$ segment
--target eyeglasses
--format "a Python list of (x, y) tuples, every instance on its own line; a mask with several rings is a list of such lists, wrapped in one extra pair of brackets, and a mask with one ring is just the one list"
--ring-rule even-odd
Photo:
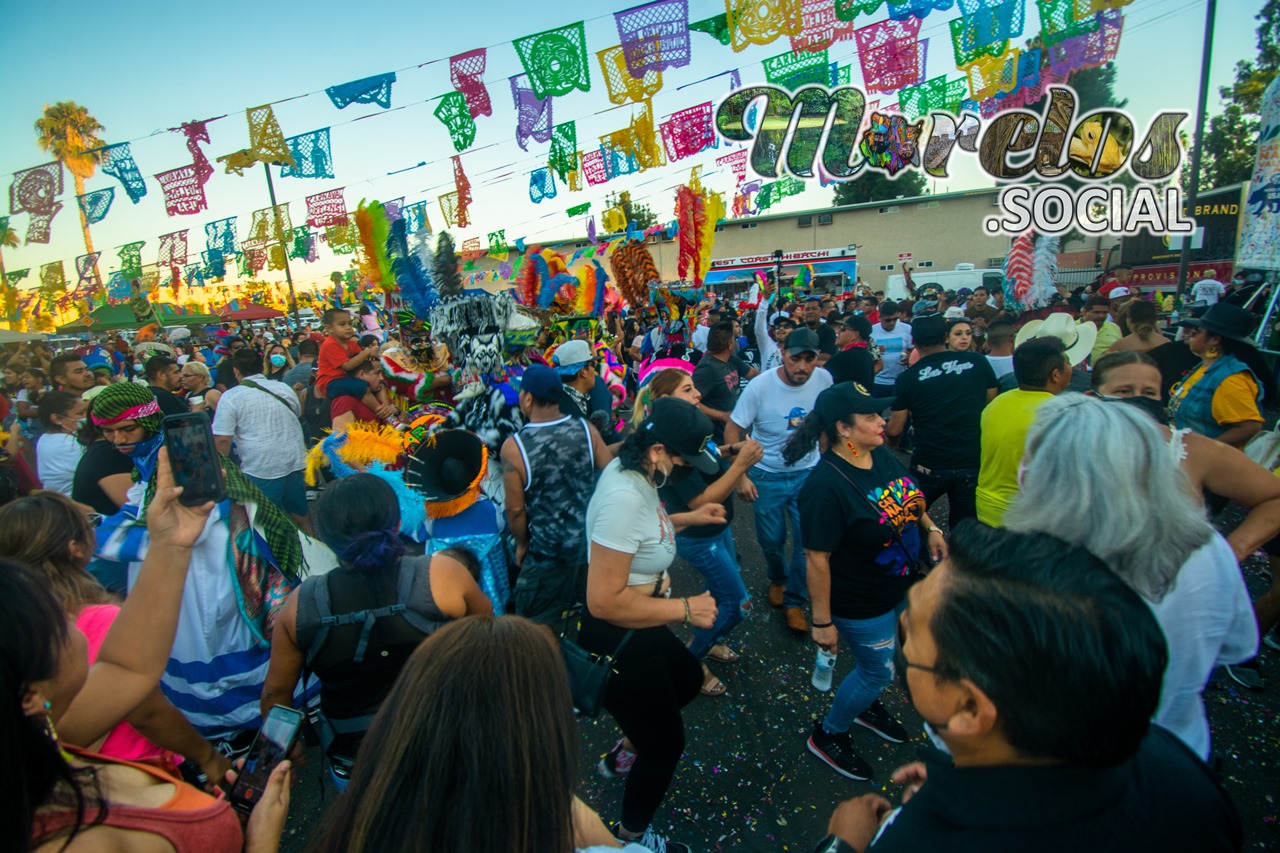
[(105, 516), (99, 513), (94, 512), (86, 513), (86, 520), (89, 526), (93, 528), (98, 528), (101, 526)]
[(897, 643), (896, 654), (899, 666), (905, 669), (914, 668), (919, 670), (937, 675), (939, 670), (935, 667), (916, 664), (911, 662), (906, 658), (904, 649), (905, 635), (903, 625), (900, 617), (897, 624)]

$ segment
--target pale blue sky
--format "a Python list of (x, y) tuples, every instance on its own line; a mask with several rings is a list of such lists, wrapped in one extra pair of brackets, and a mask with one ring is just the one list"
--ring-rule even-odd
[[(109, 4), (67, 0), (8, 4), (0, 33), (0, 176), (44, 162), (31, 127), (45, 103), (72, 98), (90, 109), (104, 125), (108, 142), (134, 140), (133, 153), (148, 183), (148, 196), (132, 206), (114, 178), (100, 174), (88, 181), (88, 190), (116, 186), (116, 205), (92, 231), (106, 271), (118, 268), (117, 247), (144, 239), (143, 262), (154, 262), (160, 234), (190, 228), (192, 252), (204, 249), (204, 223), (237, 214), (242, 238), (252, 210), (269, 204), (260, 167), (240, 178), (218, 171), (205, 186), (210, 209), (194, 216), (167, 217), (155, 174), (190, 162), (182, 135), (164, 131), (185, 121), (228, 115), (210, 126), (209, 160), (247, 145), (244, 107), (311, 93), (275, 107), (286, 136), (331, 126), (336, 177), (332, 180), (276, 179), (277, 199), (290, 202), (295, 224), (305, 219), (304, 196), (344, 186), (349, 209), (362, 198), (430, 200), (429, 216), (437, 229), (444, 224), (434, 197), (452, 189), (451, 142), (433, 113), (436, 97), (450, 90), (447, 56), (478, 47), (489, 46), (487, 74), (495, 115), (479, 118), (476, 145), (461, 158), (473, 187), (472, 227), (454, 230), (458, 241), (499, 229), (530, 241), (582, 234), (582, 221), (567, 219), (565, 208), (590, 200), (598, 216), (607, 192), (625, 189), (652, 206), (661, 220), (671, 219), (674, 189), (698, 162), (710, 173), (722, 149), (572, 194), (561, 186), (559, 197), (536, 206), (528, 199), (528, 173), (545, 162), (547, 146), (533, 142), (525, 153), (514, 142), (515, 115), (506, 78), (523, 70), (510, 40), (595, 14), (585, 25), (592, 64), (592, 90), (555, 99), (555, 121), (577, 120), (579, 143), (626, 125), (630, 110), (610, 108), (594, 52), (619, 42), (612, 14), (630, 4), (625, 0), (603, 7), (499, 0), (474, 4), (440, 4), (441, 11), (427, 11), (424, 4), (364, 5), (324, 0), (303, 4), (278, 0), (230, 0), (198, 5), (182, 0), (118, 0)], [(1160, 110), (1195, 110), (1205, 0), (1135, 0), (1125, 11), (1117, 90), (1141, 128)], [(653, 104), (659, 120), (682, 108), (723, 96), (729, 77), (698, 81), (739, 67), (744, 84), (763, 80), (760, 60), (789, 50), (786, 39), (737, 54), (701, 33), (692, 33), (693, 64), (668, 71)], [(1229, 81), (1236, 61), (1256, 55), (1253, 18), (1264, 0), (1225, 0), (1219, 3), (1209, 112), (1216, 111), (1216, 87)], [(6, 251), (9, 270), (61, 260), (74, 278), (73, 258), (84, 252), (69, 179), (62, 211), (54, 222), (51, 243)], [(366, 104), (336, 110), (321, 90), (330, 85), (405, 67), (393, 91), (393, 113)], [(927, 76), (956, 75), (947, 27), (955, 9), (926, 17), (920, 36), (931, 39)], [(348, 262), (322, 249), (319, 264), (293, 263), (296, 282), (318, 281)], [(937, 191), (990, 185), (975, 166), (957, 159), (954, 177)], [(828, 205), (832, 191), (815, 183), (775, 211)], [(723, 0), (689, 0), (690, 16), (695, 21), (724, 11)], [(829, 57), (843, 64), (853, 59), (853, 82), (861, 79), (852, 41), (833, 45)], [(1034, 0), (1028, 0), (1023, 40), (1040, 30)], [(705, 180), (713, 189), (731, 191), (734, 179), (722, 170)], [(885, 18), (883, 11), (857, 20), (860, 26)], [(17, 215), (13, 224), (24, 234), (28, 217)]]

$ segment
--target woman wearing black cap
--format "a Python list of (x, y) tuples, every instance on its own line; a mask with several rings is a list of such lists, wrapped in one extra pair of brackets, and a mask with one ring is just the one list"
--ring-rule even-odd
[(589, 542), (587, 600), (579, 641), (589, 652), (617, 657), (603, 705), (626, 734), (601, 763), (608, 776), (627, 776), (620, 821), (613, 829), (620, 839), (676, 853), (690, 849), (655, 834), (650, 824), (667, 791), (685, 745), (681, 709), (698, 695), (704, 679), (699, 661), (667, 626), (677, 623), (709, 630), (715, 623), (718, 608), (710, 593), (673, 600), (669, 598), (668, 569), (676, 554), (675, 534), (695, 525), (725, 524), (725, 511), (721, 504), (706, 503), (689, 512), (669, 516), (659, 500), (658, 488), (666, 484), (676, 466), (687, 465), (710, 477), (719, 473), (719, 463), (710, 449), (714, 435), (710, 420), (687, 401), (669, 397), (656, 400), (648, 417), (620, 446), (617, 458), (604, 469), (587, 510), (586, 529)]
[(1185, 338), (1192, 353), (1201, 359), (1201, 364), (1171, 390), (1169, 410), (1174, 427), (1188, 429), (1238, 448), (1242, 447), (1261, 430), (1264, 420), (1259, 407), (1273, 381), (1270, 370), (1250, 339), (1257, 326), (1256, 317), (1241, 308), (1223, 302), (1210, 307), (1201, 318), (1185, 320), (1182, 325), (1188, 329)]
[(801, 457), (823, 435), (828, 448), (800, 492), (801, 537), (804, 543), (813, 616), (812, 636), (819, 647), (833, 653), (842, 637), (856, 658), (856, 668), (841, 683), (825, 720), (816, 720), (807, 748), (843, 776), (859, 780), (871, 778), (871, 768), (852, 748), (849, 730), (856, 723), (891, 743), (905, 742), (908, 733), (877, 699), (892, 679), (898, 615), (904, 607), (906, 592), (917, 576), (918, 557), (926, 550), (935, 562), (947, 556), (942, 532), (927, 515), (924, 493), (885, 444), (883, 401), (873, 397), (860, 385), (846, 381), (828, 388), (818, 396), (813, 414), (807, 416), (782, 452), (785, 460)]

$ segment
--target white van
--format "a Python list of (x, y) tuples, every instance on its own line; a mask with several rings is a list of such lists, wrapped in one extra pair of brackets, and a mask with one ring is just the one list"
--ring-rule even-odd
[[(976, 289), (980, 285), (992, 290), (1003, 288), (1004, 272), (999, 269), (981, 269), (970, 263), (960, 263), (952, 270), (918, 269), (912, 271), (912, 279), (917, 290), (924, 285), (933, 283), (939, 285), (945, 290), (955, 292), (962, 288)], [(887, 299), (898, 301), (908, 298), (904, 277), (901, 273), (888, 276), (885, 293)]]

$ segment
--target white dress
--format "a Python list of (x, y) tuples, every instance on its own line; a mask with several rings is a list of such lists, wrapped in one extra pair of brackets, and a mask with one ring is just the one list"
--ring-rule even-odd
[(1203, 759), (1208, 759), (1210, 751), (1210, 732), (1201, 694), (1214, 667), (1239, 663), (1254, 656), (1257, 650), (1258, 628), (1251, 601), (1232, 548), (1222, 536), (1215, 533), (1210, 541), (1193, 553), (1179, 570), (1174, 587), (1158, 604), (1148, 602), (1168, 642), (1168, 664), (1165, 671), (1160, 701), (1153, 721), (1176, 735)]

